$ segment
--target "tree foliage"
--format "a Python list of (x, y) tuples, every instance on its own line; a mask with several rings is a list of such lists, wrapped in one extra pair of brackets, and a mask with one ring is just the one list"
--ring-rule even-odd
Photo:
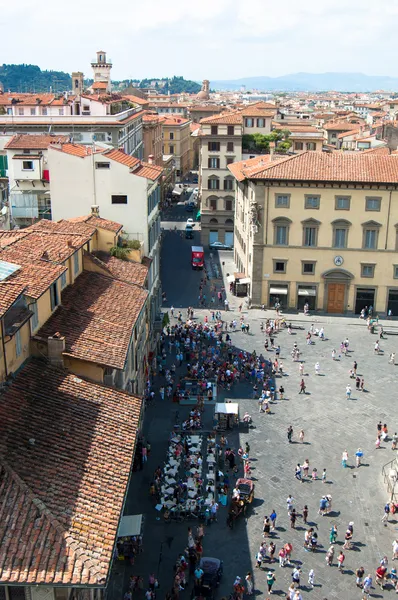
[(275, 150), (279, 153), (284, 153), (288, 151), (292, 144), (291, 140), (289, 138), (290, 132), (286, 129), (282, 130), (275, 130), (266, 135), (258, 133), (252, 134), (247, 134), (243, 135), (242, 140), (243, 149), (250, 152), (262, 153), (266, 154), (270, 152), (270, 143), (275, 142)]
[(42, 71), (37, 65), (21, 64), (4, 64), (0, 66), (0, 81), (3, 85), (4, 91), (20, 92), (49, 92), (51, 87), (53, 92), (61, 92), (72, 89), (71, 76), (67, 73), (59, 71)]
[(201, 86), (197, 82), (190, 80), (186, 80), (181, 76), (174, 76), (171, 78), (164, 78), (160, 79), (154, 78), (141, 80), (139, 86), (140, 88), (155, 87), (159, 92), (175, 94), (180, 93), (197, 93), (201, 90)]

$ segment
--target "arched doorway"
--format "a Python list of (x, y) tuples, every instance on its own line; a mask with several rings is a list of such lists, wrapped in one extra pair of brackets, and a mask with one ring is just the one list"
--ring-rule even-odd
[(322, 276), (325, 281), (325, 308), (328, 313), (344, 313), (347, 309), (348, 290), (350, 282), (354, 277), (352, 273), (343, 269), (336, 268), (327, 271), (322, 274)]

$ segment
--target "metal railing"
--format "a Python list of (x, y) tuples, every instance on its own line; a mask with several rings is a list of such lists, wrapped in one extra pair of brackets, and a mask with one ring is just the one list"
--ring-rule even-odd
[[(387, 490), (390, 495), (390, 502), (396, 502), (398, 499), (398, 488), (397, 484), (398, 466), (398, 458), (396, 457), (382, 467), (382, 473), (384, 480), (384, 482), (387, 486)], [(394, 470), (395, 472), (395, 476), (390, 476)]]

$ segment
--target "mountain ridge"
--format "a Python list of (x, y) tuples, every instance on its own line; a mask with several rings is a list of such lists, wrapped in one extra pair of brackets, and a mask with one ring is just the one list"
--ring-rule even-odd
[(394, 77), (374, 75), (368, 75), (361, 73), (330, 72), (320, 73), (299, 72), (275, 77), (265, 76), (244, 77), (239, 79), (219, 80), (211, 80), (211, 88), (218, 90), (239, 90), (242, 86), (246, 86), (246, 89), (254, 89), (264, 91), (279, 91), (283, 92), (304, 91), (311, 91), (318, 92), (322, 91), (369, 92), (381, 90), (388, 91), (398, 91), (398, 77)]

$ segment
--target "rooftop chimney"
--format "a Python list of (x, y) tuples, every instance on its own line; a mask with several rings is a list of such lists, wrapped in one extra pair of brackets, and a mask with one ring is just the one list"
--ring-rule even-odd
[(91, 215), (94, 216), (99, 217), (99, 206), (97, 205), (92, 205), (91, 208)]
[(63, 354), (65, 350), (65, 337), (61, 336), (59, 332), (58, 332), (53, 335), (48, 337), (48, 359), (51, 365), (58, 367), (64, 367)]
[(148, 162), (149, 164), (153, 164), (154, 159), (154, 155), (152, 154), (151, 153), (148, 157)]
[(271, 161), (273, 156), (274, 155), (275, 147), (275, 142), (270, 142), (269, 145), (270, 153), (271, 157)]

